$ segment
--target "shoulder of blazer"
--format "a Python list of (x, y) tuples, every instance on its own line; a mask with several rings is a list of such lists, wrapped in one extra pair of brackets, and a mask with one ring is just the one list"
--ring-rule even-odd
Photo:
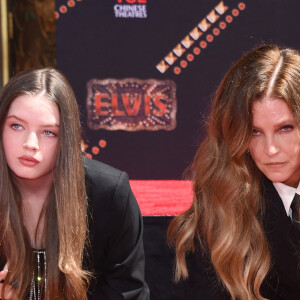
[(129, 185), (129, 179), (127, 173), (110, 166), (99, 161), (93, 160), (84, 157), (83, 161), (85, 173), (86, 186), (88, 195), (92, 189), (94, 192), (103, 193), (112, 192), (116, 187), (116, 186), (121, 184)]
[(102, 215), (104, 211), (110, 211), (111, 214), (113, 210), (120, 212), (126, 209), (128, 199), (130, 199), (132, 194), (127, 173), (124, 172), (98, 161), (85, 158), (83, 160), (85, 172), (86, 190), (88, 198), (89, 206), (95, 213)]
[(83, 163), (85, 172), (85, 176), (88, 178), (93, 177), (98, 177), (102, 179), (115, 180), (121, 176), (122, 171), (115, 168), (99, 161), (83, 157)]
[(287, 216), (283, 202), (273, 184), (269, 179), (264, 176), (263, 175), (262, 182), (262, 194), (265, 201), (265, 206), (266, 214), (268, 215), (272, 214), (272, 215), (277, 217), (275, 218), (285, 219), (288, 217)]

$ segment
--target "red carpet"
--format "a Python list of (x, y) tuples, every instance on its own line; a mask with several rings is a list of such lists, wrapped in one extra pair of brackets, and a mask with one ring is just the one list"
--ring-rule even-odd
[(143, 216), (171, 216), (179, 214), (183, 212), (189, 208), (192, 202), (193, 197), (192, 194), (192, 183), (188, 181), (180, 180), (130, 180), (130, 184), (133, 191), (139, 204)]

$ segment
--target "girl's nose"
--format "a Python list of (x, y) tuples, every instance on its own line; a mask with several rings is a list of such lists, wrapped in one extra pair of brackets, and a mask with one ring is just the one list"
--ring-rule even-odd
[(31, 150), (39, 150), (39, 144), (38, 139), (36, 133), (32, 132), (30, 133), (29, 133), (26, 140), (25, 139), (24, 147)]

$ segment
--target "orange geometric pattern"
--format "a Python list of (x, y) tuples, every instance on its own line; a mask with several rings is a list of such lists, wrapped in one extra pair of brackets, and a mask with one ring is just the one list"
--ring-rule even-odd
[[(169, 68), (169, 67), (174, 65), (177, 60), (179, 65), (173, 67), (173, 71), (176, 75), (180, 74), (183, 68), (187, 68), (189, 64), (187, 63), (194, 61), (194, 55), (198, 55), (201, 53), (201, 49), (205, 49), (209, 43), (213, 42), (215, 37), (219, 36), (221, 31), (227, 28), (227, 24), (233, 23), (233, 17), (238, 17), (241, 11), (245, 10), (246, 6), (244, 2), (240, 2), (237, 8), (233, 8), (228, 14), (229, 6), (225, 5), (224, 1), (220, 1), (205, 17), (189, 32), (189, 34), (184, 37), (179, 44), (176, 45), (156, 66), (157, 70), (161, 73), (165, 73)], [(211, 28), (211, 33), (208, 34), (202, 39), (197, 43), (194, 43), (207, 32)], [(226, 12), (228, 13), (225, 17), (225, 21), (220, 21), (217, 25), (216, 23), (220, 18), (224, 16)], [(183, 55), (187, 50), (192, 50), (193, 54), (188, 52), (184, 58)], [(182, 58), (179, 60), (177, 59)]]

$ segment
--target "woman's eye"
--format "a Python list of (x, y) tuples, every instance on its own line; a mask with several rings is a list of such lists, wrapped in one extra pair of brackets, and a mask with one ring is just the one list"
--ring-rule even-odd
[(256, 136), (260, 134), (260, 131), (256, 129), (253, 129), (252, 132), (253, 136)]
[(19, 124), (15, 123), (11, 125), (12, 128), (16, 130), (19, 130), (23, 127)]
[(46, 136), (56, 136), (56, 134), (54, 132), (49, 130), (45, 130), (44, 133)]
[(280, 130), (285, 132), (288, 131), (292, 130), (294, 127), (293, 125), (285, 125), (281, 127)]

